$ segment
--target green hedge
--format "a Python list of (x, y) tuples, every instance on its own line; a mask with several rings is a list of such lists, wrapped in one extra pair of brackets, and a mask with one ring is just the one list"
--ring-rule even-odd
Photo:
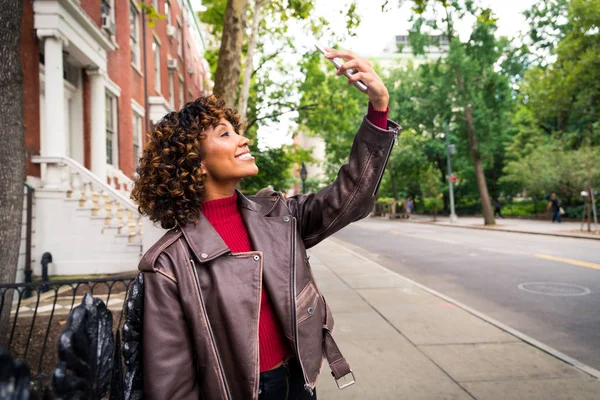
[(543, 214), (545, 212), (548, 201), (544, 200), (537, 201), (537, 202), (526, 200), (527, 201), (522, 201), (507, 203), (502, 203), (501, 201), (502, 207), (501, 209), (504, 216), (530, 216)]

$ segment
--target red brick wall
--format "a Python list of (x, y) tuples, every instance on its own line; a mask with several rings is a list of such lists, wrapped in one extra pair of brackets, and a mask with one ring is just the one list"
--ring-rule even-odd
[[(132, 115), (131, 99), (133, 95), (133, 89), (136, 87), (143, 87), (143, 79), (134, 69), (131, 65), (131, 59), (129, 29), (129, 1), (115, 1), (116, 42), (119, 47), (116, 51), (108, 53), (108, 73), (111, 80), (121, 88), (121, 94), (118, 99), (117, 112), (118, 122), (117, 131), (119, 151), (119, 168), (126, 174), (130, 176), (133, 174), (133, 145), (132, 126), (133, 122)], [(137, 100), (143, 105), (143, 91), (141, 92), (142, 100)]]
[(23, 76), (23, 97), (25, 132), (26, 164), (26, 175), (40, 177), (40, 165), (31, 163), (31, 155), (40, 155), (40, 102), (39, 98), (40, 94), (39, 69), (39, 42), (35, 34), (33, 16), (33, 0), (25, 0), (23, 6), (21, 34), (21, 61)]
[[(110, 79), (120, 87), (121, 94), (118, 100), (118, 128), (119, 168), (127, 175), (133, 175), (133, 111), (131, 105), (132, 98), (143, 107), (145, 103), (144, 78), (146, 77), (149, 97), (157, 95), (154, 86), (154, 62), (152, 52), (152, 44), (155, 33), (161, 42), (161, 94), (169, 101), (169, 84), (167, 62), (168, 56), (178, 60), (178, 68), (174, 76), (174, 106), (177, 110), (182, 107), (179, 101), (180, 74), (184, 77), (184, 101), (190, 101), (200, 96), (202, 88), (198, 83), (197, 74), (201, 74), (201, 63), (188, 30), (196, 27), (185, 24), (180, 3), (186, 0), (171, 0), (171, 24), (177, 28), (178, 20), (183, 23), (183, 59), (177, 56), (177, 33), (173, 38), (167, 37), (167, 20), (158, 20), (153, 28), (146, 25), (147, 72), (144, 77), (143, 50), (140, 54), (140, 66), (139, 71), (132, 66), (129, 33), (129, 20), (130, 0), (115, 0), (116, 35), (115, 40), (119, 49), (108, 53), (108, 74)], [(29, 163), (30, 156), (40, 152), (39, 67), (40, 43), (37, 38), (33, 25), (33, 0), (24, 0), (24, 8), (22, 20), (22, 36), (21, 55), (24, 78), (25, 141), (27, 153), (27, 175), (40, 176), (39, 166)], [(89, 169), (91, 161), (90, 155), (91, 119), (90, 88), (89, 77), (83, 73), (83, 107), (84, 165)], [(97, 25), (101, 25), (101, 0), (81, 0), (80, 5)], [(191, 57), (195, 58), (197, 71), (192, 76), (188, 71), (188, 61)], [(165, 0), (159, 0), (159, 13), (163, 14)], [(140, 13), (140, 40), (143, 32)], [(189, 40), (191, 44), (191, 55), (186, 45)]]
[[(81, 6), (96, 24), (99, 28), (101, 25), (101, 16), (102, 18), (101, 9), (101, 0), (80, 0), (80, 4)], [(125, 2), (127, 0), (116, 0), (115, 3), (121, 2)]]

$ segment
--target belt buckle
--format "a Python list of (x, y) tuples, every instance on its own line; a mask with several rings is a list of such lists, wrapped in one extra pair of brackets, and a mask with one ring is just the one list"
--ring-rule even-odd
[[(355, 384), (355, 377), (352, 370), (350, 370), (349, 374), (347, 374), (343, 376), (339, 379), (336, 379), (334, 375), (334, 380), (339, 390), (340, 389), (341, 390)], [(349, 375), (351, 375), (353, 380), (346, 382), (340, 386), (340, 381), (343, 377), (344, 379)]]

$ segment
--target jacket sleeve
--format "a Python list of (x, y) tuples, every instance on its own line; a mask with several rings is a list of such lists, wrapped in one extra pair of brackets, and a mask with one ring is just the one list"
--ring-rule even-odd
[[(144, 389), (145, 399), (192, 399), (197, 400), (200, 396), (200, 392), (193, 355), (194, 348), (179, 298), (178, 287), (174, 278), (165, 273), (158, 267), (155, 272), (145, 273), (143, 337), (143, 353)], [(157, 265), (169, 261), (163, 253), (157, 260)]]
[(396, 137), (401, 127), (392, 121), (388, 120), (388, 129), (384, 130), (375, 126), (365, 117), (354, 139), (349, 159), (340, 169), (336, 180), (330, 185), (315, 193), (304, 195), (296, 195), (287, 199), (287, 205), (291, 212), (298, 222), (298, 228), (306, 248), (310, 248), (350, 223), (366, 217), (372, 209), (380, 183)]

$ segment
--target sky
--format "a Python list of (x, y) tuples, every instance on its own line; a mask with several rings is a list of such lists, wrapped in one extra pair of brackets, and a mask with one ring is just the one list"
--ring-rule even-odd
[[(385, 0), (357, 0), (357, 11), (361, 18), (361, 22), (356, 31), (356, 35), (338, 44), (344, 48), (350, 49), (360, 56), (368, 57), (380, 55), (395, 35), (406, 34), (410, 27), (411, 1), (404, 1), (401, 7), (397, 7), (398, 0), (390, 0), (388, 10), (382, 13), (381, 5)], [(516, 38), (521, 31), (528, 29), (522, 12), (528, 9), (534, 4), (535, 0), (474, 0), (479, 6), (491, 8), (498, 19), (498, 35)], [(281, 123), (263, 127), (259, 131), (259, 144), (261, 148), (270, 147), (278, 147), (282, 145), (291, 143), (291, 132), (295, 126), (292, 120), (286, 118)], [(340, 10), (344, 10), (344, 6), (349, 0), (316, 0), (316, 7), (314, 12), (318, 15), (325, 16), (333, 28), (341, 30), (345, 29), (345, 22)], [(466, 38), (474, 21), (466, 19), (456, 23), (456, 28), (461, 39)], [(303, 37), (301, 31), (298, 36), (300, 42), (309, 47), (313, 39), (309, 37)], [(201, 0), (191, 0), (192, 6), (196, 9), (201, 9)], [(326, 46), (334, 45), (334, 43), (320, 43)]]

